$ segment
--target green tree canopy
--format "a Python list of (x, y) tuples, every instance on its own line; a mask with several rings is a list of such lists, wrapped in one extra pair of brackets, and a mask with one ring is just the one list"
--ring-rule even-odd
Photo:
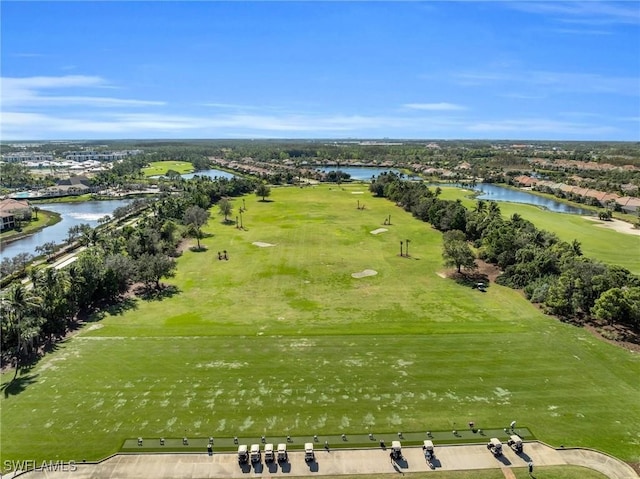
[(258, 185), (255, 191), (256, 196), (262, 197), (262, 201), (266, 201), (265, 200), (266, 197), (270, 196), (271, 192), (271, 190), (269, 186), (265, 184), (261, 184), (259, 185)]
[(197, 240), (197, 246), (199, 250), (201, 248), (200, 241), (202, 234), (201, 228), (207, 223), (210, 215), (210, 212), (198, 206), (190, 206), (185, 212), (183, 218), (184, 223), (194, 234)]
[(466, 241), (465, 235), (462, 231), (456, 230), (452, 230), (444, 233), (443, 238), (443, 257), (447, 266), (455, 266), (460, 274), (462, 266), (466, 269), (476, 269), (475, 256), (473, 252)]
[(223, 198), (218, 202), (219, 214), (223, 216), (224, 216), (224, 221), (226, 222), (228, 221), (228, 217), (232, 212), (233, 208), (231, 203), (229, 199), (225, 198)]

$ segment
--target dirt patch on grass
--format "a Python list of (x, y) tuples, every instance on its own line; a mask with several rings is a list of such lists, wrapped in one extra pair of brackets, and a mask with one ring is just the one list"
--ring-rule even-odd
[(365, 269), (364, 271), (352, 273), (352, 277), (357, 279), (366, 277), (370, 276), (374, 276), (378, 274), (377, 271), (370, 269)]
[(485, 281), (494, 282), (502, 272), (498, 266), (480, 260), (476, 260), (477, 268), (472, 271), (467, 271), (463, 270), (459, 274), (456, 269), (441, 271), (436, 273), (439, 277), (456, 279), (465, 278), (471, 281)]
[(583, 325), (585, 329), (600, 339), (610, 343), (624, 348), (628, 350), (640, 353), (640, 333), (620, 324), (600, 326), (592, 323), (588, 323)]

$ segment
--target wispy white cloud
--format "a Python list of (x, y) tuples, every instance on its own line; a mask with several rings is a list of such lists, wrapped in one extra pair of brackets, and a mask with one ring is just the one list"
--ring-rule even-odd
[(568, 23), (590, 25), (640, 24), (640, 11), (636, 1), (624, 2), (616, 2), (593, 0), (591, 1), (565, 1), (547, 2), (543, 1), (527, 2), (503, 2), (510, 8), (530, 13), (545, 15), (557, 21)]
[(476, 71), (474, 72), (460, 72), (452, 74), (454, 78), (461, 86), (475, 86), (500, 83), (508, 83), (512, 86), (543, 88), (547, 91), (582, 93), (599, 93), (623, 95), (639, 96), (638, 78), (628, 77), (607, 76), (593, 73), (587, 73), (540, 71), (494, 71), (490, 72)]
[(415, 110), (432, 111), (455, 111), (466, 110), (466, 107), (457, 104), (445, 102), (441, 102), (437, 103), (412, 103), (404, 104), (403, 107), (407, 109)]
[(77, 75), (66, 75), (57, 77), (43, 76), (19, 78), (5, 77), (0, 78), (0, 91), (1, 95), (0, 104), (3, 110), (8, 107), (15, 108), (39, 106), (70, 105), (78, 105), (98, 107), (133, 107), (159, 105), (164, 105), (166, 102), (131, 99), (127, 99), (88, 95), (53, 95), (49, 91), (72, 89), (112, 88), (102, 77)]
[(557, 28), (552, 30), (553, 32), (562, 34), (575, 35), (612, 35), (613, 32), (605, 30), (588, 29), (572, 28)]

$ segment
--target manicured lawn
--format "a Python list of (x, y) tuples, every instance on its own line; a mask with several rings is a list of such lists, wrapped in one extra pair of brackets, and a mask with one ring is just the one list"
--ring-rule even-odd
[[(587, 332), (544, 316), (515, 291), (492, 284), (484, 294), (442, 278), (441, 235), (384, 199), (373, 199), (361, 184), (343, 187), (273, 188), (269, 203), (248, 195), (243, 220), (245, 231), (223, 224), (214, 209), (207, 231), (212, 235), (202, 241), (208, 252), (186, 251), (179, 261), (177, 276), (170, 281), (180, 292), (163, 300), (137, 301), (134, 308), (91, 325), (47, 357), (1, 398), (2, 459), (97, 459), (119, 450), (126, 437), (195, 437), (273, 434), (322, 434), (440, 430), (459, 429), (472, 420), (480, 428), (505, 427), (514, 419), (551, 445), (595, 447), (627, 460), (639, 460), (640, 398), (640, 357), (595, 339)], [(400, 241), (410, 239), (409, 258), (399, 258)], [(372, 268), (378, 275), (355, 279), (351, 274)], [(218, 260), (217, 251), (228, 250), (229, 261)], [(271, 247), (258, 247), (252, 242), (273, 243)], [(366, 205), (364, 210), (355, 209), (357, 200)], [(392, 226), (381, 224), (391, 214)], [(386, 232), (371, 234), (377, 228), (388, 228)]]
[[(640, 274), (640, 236), (617, 232), (600, 227), (598, 223), (577, 215), (557, 213), (541, 209), (533, 205), (499, 202), (500, 209), (505, 217), (509, 217), (515, 213), (534, 223), (538, 228), (553, 232), (564, 241), (571, 242), (576, 239), (581, 243), (583, 254), (588, 257), (599, 260), (608, 264), (617, 264), (625, 267), (635, 274)], [(471, 192), (453, 188), (442, 188), (442, 198), (451, 200), (460, 199), (467, 208), (473, 208), (476, 201), (468, 197)]]
[(160, 161), (158, 162), (151, 162), (148, 167), (147, 167), (142, 170), (143, 174), (147, 177), (152, 176), (164, 175), (170, 170), (174, 170), (181, 174), (189, 173), (193, 171), (193, 167), (192, 163), (183, 161)]

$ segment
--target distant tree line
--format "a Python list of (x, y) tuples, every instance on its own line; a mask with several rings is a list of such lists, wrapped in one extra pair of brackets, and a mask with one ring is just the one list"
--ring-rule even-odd
[(553, 233), (536, 228), (532, 223), (515, 214), (507, 219), (502, 217), (498, 203), (479, 200), (473, 210), (468, 210), (458, 201), (449, 201), (438, 198), (438, 191), (428, 188), (424, 183), (405, 181), (393, 173), (385, 173), (377, 177), (370, 185), (370, 191), (376, 196), (388, 198), (418, 218), (429, 223), (442, 232), (457, 231), (464, 235), (464, 239), (476, 248), (478, 258), (498, 266), (503, 272), (497, 279), (497, 283), (523, 290), (530, 301), (542, 305), (545, 311), (567, 321), (581, 323), (594, 319), (612, 325), (618, 324), (640, 329), (640, 278), (621, 266), (605, 264), (585, 257), (577, 240), (570, 243), (561, 240)]

